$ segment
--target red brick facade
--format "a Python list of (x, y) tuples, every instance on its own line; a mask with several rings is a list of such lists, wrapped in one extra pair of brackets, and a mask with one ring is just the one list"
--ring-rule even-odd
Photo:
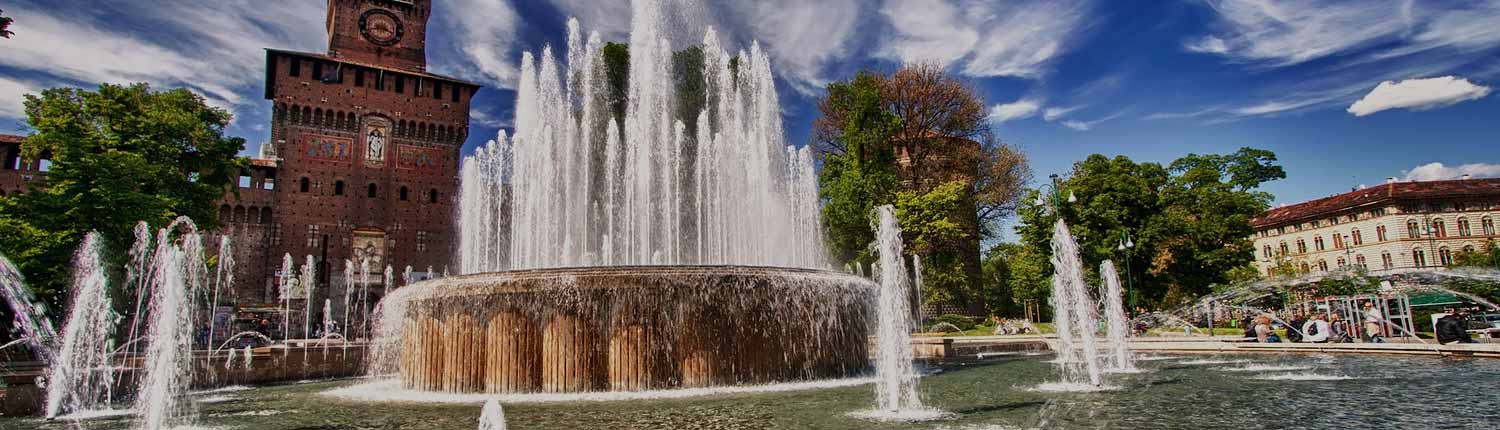
[(25, 160), (21, 155), (21, 144), (25, 137), (20, 136), (0, 134), (0, 197), (29, 192), (31, 184), (45, 177), (45, 172), (41, 171), (43, 163), (36, 160)]
[(343, 261), (369, 258), (376, 290), (385, 264), (400, 270), (409, 264), (415, 272), (442, 271), (451, 260), (460, 149), (467, 136), (469, 104), (479, 85), (425, 72), (425, 30), (431, 0), (329, 0), (329, 52), (325, 54), (267, 49), (265, 97), (274, 104), (270, 141), (274, 151), (262, 151), (249, 177), (241, 178), (238, 195), (226, 195), (220, 214), (235, 245), (237, 289), (233, 297), (239, 307), (278, 303), (275, 279), (284, 255), (291, 254), (299, 267), (309, 255), (320, 262), (316, 301), (331, 298), (336, 308), (342, 308)]

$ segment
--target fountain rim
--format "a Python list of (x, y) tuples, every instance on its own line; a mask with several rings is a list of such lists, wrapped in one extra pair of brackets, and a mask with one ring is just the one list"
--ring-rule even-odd
[[(810, 279), (837, 280), (874, 288), (874, 281), (856, 275), (827, 269), (744, 265), (618, 265), (614, 266), (579, 266), (521, 269), (458, 275), (420, 281), (392, 291), (393, 295), (400, 291), (408, 294), (431, 290), (450, 290), (479, 287), (493, 289), (500, 283), (537, 281), (542, 280), (569, 279), (646, 277), (669, 275), (692, 276), (748, 277), (790, 277), (800, 275)], [(536, 287), (517, 287), (517, 292), (538, 292)]]

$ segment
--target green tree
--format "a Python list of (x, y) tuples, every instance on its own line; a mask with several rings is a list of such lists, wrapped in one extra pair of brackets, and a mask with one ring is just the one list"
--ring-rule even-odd
[(1447, 267), (1454, 268), (1467, 267), (1500, 269), (1500, 245), (1493, 240), (1488, 240), (1482, 249), (1462, 250), (1453, 254), (1451, 263)]
[(22, 196), (0, 200), (0, 252), (11, 257), (27, 277), (29, 287), (59, 310), (69, 281), (70, 257), (85, 233), (98, 230), (106, 240), (109, 256), (118, 267), (133, 239), (132, 228), (141, 220), (158, 227), (181, 215), (192, 218), (203, 230), (218, 228), (215, 202), (247, 166), (235, 155), (243, 149), (244, 139), (222, 135), (232, 116), (224, 110), (206, 105), (202, 98), (184, 89), (154, 92), (145, 83), (126, 86), (104, 84), (94, 91), (72, 88), (52, 88), (39, 95), (26, 95), (25, 110), (33, 132), (22, 145), (24, 157), (51, 160), (50, 171), (43, 183)]
[(899, 182), (895, 168), (895, 150), (886, 140), (901, 121), (894, 114), (883, 109), (881, 99), (881, 85), (878, 75), (862, 71), (850, 80), (828, 84), (826, 97), (819, 104), (823, 113), (817, 130), (824, 145), (819, 148), (824, 168), (819, 172), (820, 196), (823, 200), (822, 217), (826, 225), (830, 251), (837, 260), (867, 264), (872, 262), (869, 244), (875, 239), (870, 219), (875, 207), (893, 203)]
[(0, 37), (6, 38), (10, 38), (14, 33), (8, 30), (9, 26), (14, 22), (12, 18), (3, 16), (3, 10), (0, 10)]
[(963, 249), (947, 245), (970, 237), (969, 232), (953, 219), (952, 214), (961, 212), (967, 202), (966, 184), (960, 181), (950, 181), (925, 193), (914, 191), (902, 191), (897, 193), (894, 205), (898, 222), (902, 226), (905, 251), (908, 255), (921, 256), (923, 281), (922, 294), (924, 301), (966, 304), (973, 298), (979, 296), (978, 291), (971, 290), (973, 285), (968, 278), (968, 269)]

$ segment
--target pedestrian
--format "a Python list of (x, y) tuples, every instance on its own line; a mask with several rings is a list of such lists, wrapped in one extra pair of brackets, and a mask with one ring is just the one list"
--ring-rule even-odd
[(1329, 341), (1333, 343), (1347, 343), (1352, 342), (1352, 337), (1350, 333), (1348, 324), (1343, 320), (1339, 314), (1334, 314), (1329, 317), (1330, 335)]
[(1271, 326), (1271, 318), (1267, 315), (1262, 315), (1255, 318), (1253, 327), (1254, 337), (1261, 343), (1274, 343), (1279, 342), (1279, 338), (1275, 335)]
[(1384, 319), (1380, 312), (1375, 306), (1375, 302), (1367, 302), (1364, 307), (1363, 311), (1364, 315), (1364, 329), (1366, 333), (1364, 337), (1367, 342), (1378, 343), (1384, 343), (1383, 334), (1383, 325)]
[(1315, 314), (1312, 319), (1304, 323), (1301, 329), (1303, 337), (1301, 341), (1311, 343), (1324, 343), (1328, 341), (1331, 334), (1331, 330), (1323, 314)]
[(1440, 343), (1445, 345), (1457, 343), (1476, 343), (1469, 335), (1465, 327), (1466, 324), (1462, 309), (1441, 317), (1437, 320), (1435, 330), (1437, 339)]
[(1288, 322), (1286, 337), (1289, 342), (1303, 342), (1304, 335), (1303, 326), (1307, 323), (1302, 314), (1293, 314)]

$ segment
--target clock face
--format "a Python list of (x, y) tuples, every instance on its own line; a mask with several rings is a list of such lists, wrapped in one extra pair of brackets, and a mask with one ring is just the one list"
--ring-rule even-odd
[(360, 18), (360, 31), (364, 38), (377, 45), (386, 46), (399, 42), (404, 32), (403, 24), (395, 15), (388, 11), (379, 9), (373, 9), (363, 13)]

